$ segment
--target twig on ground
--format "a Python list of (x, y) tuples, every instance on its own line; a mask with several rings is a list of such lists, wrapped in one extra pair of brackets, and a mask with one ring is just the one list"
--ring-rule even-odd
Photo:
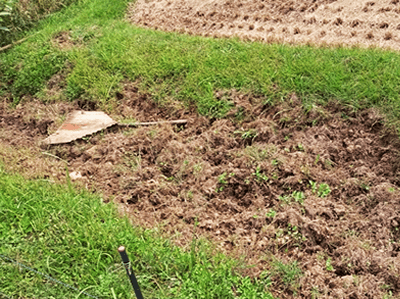
[(42, 152), (42, 154), (47, 155), (51, 157), (55, 158), (67, 164), (68, 166), (69, 162), (57, 156), (50, 153), (44, 152)]
[(33, 35), (26, 37), (18, 41), (12, 43), (0, 48), (0, 52), (1, 52), (10, 48), (25, 41), (29, 38), (33, 36), (34, 34)]
[(187, 122), (187, 120), (174, 120), (170, 121), (165, 121), (147, 122), (129, 123), (125, 124), (123, 123), (119, 123), (116, 125), (123, 127), (132, 127), (145, 126), (149, 126), (161, 124), (167, 123), (168, 124), (186, 124)]

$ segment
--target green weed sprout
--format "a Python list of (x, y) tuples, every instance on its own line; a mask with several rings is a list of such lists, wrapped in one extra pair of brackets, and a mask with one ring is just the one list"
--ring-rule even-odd
[(328, 184), (324, 183), (319, 184), (319, 185), (315, 182), (310, 180), (309, 183), (314, 194), (317, 194), (317, 196), (323, 198), (327, 196), (328, 196), (331, 191), (331, 190)]
[(279, 276), (286, 287), (290, 287), (294, 289), (296, 289), (299, 285), (299, 280), (302, 275), (302, 271), (299, 267), (298, 262), (296, 261), (289, 263), (284, 263), (281, 261), (275, 261), (274, 263), (275, 271), (275, 275)]
[(335, 270), (332, 265), (331, 262), (331, 258), (329, 257), (326, 262), (326, 270), (331, 272), (334, 271), (335, 271)]
[(261, 182), (266, 181), (268, 181), (269, 178), (264, 174), (259, 166), (257, 166), (255, 172), (251, 175), (255, 176), (256, 180), (261, 183)]
[(322, 198), (326, 197), (331, 191), (331, 190), (328, 184), (323, 183), (319, 185), (318, 190), (318, 196)]
[[(219, 176), (218, 177), (218, 182), (220, 185), (221, 186), (217, 187), (216, 192), (222, 192), (227, 184), (228, 184), (228, 181), (226, 179), (228, 175), (227, 172), (225, 172)], [(230, 173), (229, 176), (230, 177), (234, 176), (234, 173)]]
[(266, 213), (266, 217), (270, 218), (274, 218), (276, 216), (277, 212), (275, 210), (271, 209)]

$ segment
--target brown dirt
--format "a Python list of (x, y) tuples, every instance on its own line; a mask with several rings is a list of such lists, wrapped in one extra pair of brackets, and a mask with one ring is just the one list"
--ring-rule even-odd
[(61, 31), (63, 32), (60, 32), (54, 37), (52, 41), (53, 45), (61, 49), (62, 50), (69, 50), (73, 48), (76, 44), (72, 39), (69, 32), (65, 31)]
[[(115, 128), (86, 140), (78, 141), (72, 144), (39, 149), (40, 141), (61, 124), (60, 116), (75, 108), (72, 104), (41, 104), (37, 102), (23, 104), (11, 111), (5, 102), (0, 108), (0, 157), (9, 169), (22, 172), (29, 177), (39, 177), (57, 181), (65, 180), (65, 163), (54, 156), (67, 161), (76, 183), (101, 192), (106, 200), (113, 200), (129, 214), (134, 223), (149, 227), (158, 227), (167, 234), (174, 235), (177, 243), (187, 246), (192, 238), (196, 221), (196, 234), (214, 241), (221, 250), (235, 256), (242, 256), (255, 266), (243, 271), (253, 277), (271, 269), (271, 260), (298, 261), (304, 274), (298, 287), (286, 287), (279, 276), (274, 276), (271, 290), (279, 297), (290, 298), (296, 290), (300, 297), (310, 298), (318, 292), (320, 298), (382, 298), (389, 290), (396, 296), (400, 295), (400, 233), (399, 170), (400, 164), (398, 136), (384, 127), (384, 120), (373, 110), (351, 112), (333, 103), (306, 111), (301, 106), (299, 99), (294, 95), (284, 104), (273, 106), (262, 105), (262, 99), (232, 91), (219, 92), (216, 96), (230, 99), (237, 106), (226, 119), (208, 119), (177, 106), (157, 107), (148, 96), (139, 94), (132, 84), (127, 84), (118, 96), (120, 103), (116, 116), (143, 121), (184, 118), (190, 120), (185, 127), (175, 127), (166, 124), (129, 130)], [(310, 181), (328, 184), (332, 192), (323, 198), (311, 189)]]
[(128, 16), (132, 22), (141, 26), (170, 31), (186, 32), (190, 34), (220, 37), (236, 36), (246, 39), (270, 42), (301, 43), (345, 45), (374, 46), (400, 50), (400, 2), (396, 0), (371, 1), (367, 0), (304, 0), (300, 1), (286, 0), (209, 0), (205, 1), (191, 0), (139, 0), (131, 5)]

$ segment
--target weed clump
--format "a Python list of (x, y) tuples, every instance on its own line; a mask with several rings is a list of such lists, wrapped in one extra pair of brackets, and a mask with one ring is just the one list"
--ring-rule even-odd
[(285, 263), (279, 260), (277, 260), (273, 262), (273, 276), (274, 276), (278, 277), (286, 288), (290, 289), (295, 292), (299, 287), (300, 286), (299, 282), (301, 277), (303, 273), (299, 266), (298, 262), (296, 261)]
[(58, 10), (79, 1), (77, 0), (56, 0), (34, 1), (12, 1), (0, 0), (0, 47), (10, 43), (18, 38), (21, 32), (25, 31), (33, 26), (37, 21)]

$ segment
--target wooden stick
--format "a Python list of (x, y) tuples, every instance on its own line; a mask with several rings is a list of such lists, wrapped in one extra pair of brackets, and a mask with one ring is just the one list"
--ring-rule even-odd
[(14, 46), (15, 45), (19, 44), (23, 42), (32, 36), (33, 35), (26, 37), (20, 40), (13, 43), (7, 45), (1, 48), (0, 47), (0, 52), (1, 52), (10, 48)]
[(119, 126), (128, 127), (149, 126), (161, 124), (167, 123), (168, 124), (186, 124), (187, 122), (187, 120), (173, 120), (171, 121), (165, 121), (147, 122), (129, 123), (128, 124), (120, 123), (116, 124)]

